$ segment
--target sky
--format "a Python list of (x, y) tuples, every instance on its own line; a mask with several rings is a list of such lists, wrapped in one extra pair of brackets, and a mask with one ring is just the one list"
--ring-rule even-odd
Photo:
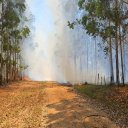
[[(74, 29), (75, 30), (70, 30), (67, 25), (67, 21), (72, 21), (79, 17), (81, 13), (78, 13), (77, 0), (26, 0), (28, 7), (29, 12), (31, 12), (34, 17), (34, 22), (31, 23), (33, 27), (31, 37), (24, 45), (23, 55), (25, 62), (29, 67), (27, 70), (27, 74), (30, 78), (34, 80), (38, 80), (42, 81), (49, 80), (61, 82), (83, 82), (87, 81), (94, 82), (95, 80), (95, 74), (97, 73), (96, 68), (100, 67), (98, 70), (102, 77), (108, 77), (108, 70), (105, 70), (104, 65), (107, 65), (106, 61), (101, 61), (102, 55), (97, 53), (98, 63), (94, 65), (95, 61), (95, 52), (92, 52), (95, 47), (94, 42), (95, 40), (88, 36), (83, 29), (79, 26)], [(91, 55), (87, 58), (87, 54)], [(88, 59), (88, 63), (87, 64), (87, 59)]]
[(53, 15), (51, 11), (48, 7), (48, 4), (46, 0), (29, 0), (25, 1), (27, 2), (30, 9), (30, 10), (34, 16), (35, 18), (35, 23), (36, 29), (41, 29), (46, 31), (46, 33), (48, 33), (52, 31), (53, 29), (53, 23), (54, 25), (53, 20)]

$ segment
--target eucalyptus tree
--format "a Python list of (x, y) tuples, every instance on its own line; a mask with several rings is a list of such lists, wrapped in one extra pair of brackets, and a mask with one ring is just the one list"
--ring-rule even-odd
[[(108, 20), (105, 16), (107, 11), (108, 13), (109, 9), (109, 5), (108, 0), (102, 1), (104, 0), (99, 1), (91, 0), (92, 1), (79, 0), (78, 4), (80, 9), (84, 11), (84, 14), (81, 19), (80, 19), (75, 22), (71, 23), (69, 21), (69, 26), (72, 28), (74, 28), (74, 25), (78, 23), (82, 25), (86, 31), (86, 33), (94, 37), (98, 36), (102, 37), (103, 40), (108, 42), (107, 37), (113, 33), (110, 34), (110, 29), (112, 33), (112, 28), (109, 27), (110, 23), (108, 26)], [(104, 49), (105, 52), (107, 52), (107, 50), (110, 50), (111, 73), (111, 82), (115, 81), (114, 80), (113, 71), (112, 54), (111, 44), (111, 40), (110, 41), (110, 48), (106, 47)], [(110, 39), (112, 38), (108, 38)]]
[(25, 0), (4, 0), (0, 0), (1, 9), (0, 26), (1, 30), (0, 37), (1, 40), (0, 41), (1, 44), (0, 49), (0, 84), (4, 83), (3, 82), (3, 79), (5, 79), (5, 82), (9, 82), (11, 80), (16, 80), (18, 76), (20, 73), (20, 57), (19, 57), (21, 53), (21, 44), (22, 40), (28, 36), (30, 32), (29, 28), (23, 24), (26, 20), (25, 13), (24, 13), (26, 9)]
[[(94, 37), (98, 36), (102, 38), (103, 42), (107, 42), (108, 46), (106, 47), (105, 45), (104, 51), (110, 53), (110, 57), (111, 73), (111, 82), (115, 81), (114, 80), (113, 66), (112, 51), (112, 40), (114, 40), (114, 48), (116, 51), (116, 83), (119, 84), (119, 36), (120, 38), (120, 42), (121, 42), (121, 32), (122, 34), (121, 30), (123, 30), (124, 23), (123, 21), (128, 18), (127, 13), (123, 11), (123, 1), (113, 0), (79, 0), (78, 5), (81, 11), (82, 10), (84, 12), (83, 16), (72, 23), (68, 22), (68, 26), (73, 29), (74, 29), (74, 25), (79, 24), (81, 24), (84, 28), (86, 31), (86, 33)], [(124, 70), (122, 67), (122, 78), (124, 78), (123, 71)], [(122, 49), (121, 44), (121, 43), (120, 44), (120, 49)], [(122, 54), (121, 55), (121, 60), (124, 60), (122, 58)], [(124, 81), (123, 79), (123, 83), (124, 85)], [(122, 62), (124, 61), (120, 61)], [(122, 53), (122, 50), (121, 52)], [(122, 65), (123, 67), (123, 64)]]
[(4, 20), (3, 15), (4, 17), (5, 7), (5, 0), (0, 0), (0, 86), (2, 84), (4, 79), (3, 80), (4, 72), (3, 68), (4, 66), (4, 58), (3, 47), (4, 33), (3, 24)]

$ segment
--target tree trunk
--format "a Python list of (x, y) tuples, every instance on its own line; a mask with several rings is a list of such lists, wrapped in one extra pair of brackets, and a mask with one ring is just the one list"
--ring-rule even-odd
[(1, 43), (1, 49), (0, 47), (1, 52), (0, 57), (1, 55), (0, 60), (0, 85), (4, 84), (3, 83), (3, 17), (4, 5), (4, 1), (2, 1), (1, 7), (2, 5), (1, 18), (1, 41), (0, 39)]
[(119, 63), (118, 50), (118, 26), (116, 24), (116, 36), (115, 40), (116, 50), (116, 84), (119, 85)]
[(115, 83), (114, 82), (114, 76), (113, 67), (113, 63), (112, 50), (112, 46), (111, 35), (109, 38), (109, 46), (110, 58), (110, 69), (111, 77), (110, 81), (111, 79), (111, 84)]
[[(112, 42), (111, 35), (110, 33), (109, 40), (109, 49), (110, 57), (109, 55), (110, 61), (110, 84), (113, 84), (114, 82), (114, 77), (113, 64), (113, 59), (112, 54), (113, 56), (112, 47)], [(109, 28), (111, 24), (110, 20), (109, 19)]]
[(122, 42), (121, 34), (120, 29), (120, 25), (119, 27), (119, 35), (120, 45), (120, 49), (121, 55), (120, 53), (121, 57), (121, 63), (122, 75), (122, 79), (123, 87), (125, 85), (124, 80), (124, 68), (123, 59), (123, 55)]
[[(115, 32), (116, 36), (115, 34), (115, 39), (116, 53), (116, 83), (118, 86), (120, 82), (119, 81), (119, 62), (118, 49), (119, 48), (118, 43), (118, 26), (119, 20), (117, 20), (115, 21), (115, 25), (116, 29)], [(119, 15), (118, 14), (118, 0), (115, 0), (116, 13), (115, 16)]]

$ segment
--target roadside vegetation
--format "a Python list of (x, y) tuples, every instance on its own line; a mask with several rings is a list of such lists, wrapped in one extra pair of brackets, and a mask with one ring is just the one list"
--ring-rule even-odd
[(127, 120), (128, 116), (128, 86), (121, 88), (123, 87), (111, 86), (95, 85), (84, 85), (80, 86), (75, 86), (75, 90), (76, 89), (78, 93), (82, 94), (82, 96), (87, 97), (96, 102), (92, 102), (100, 108), (101, 107), (110, 117), (110, 118), (116, 122), (120, 122), (119, 124), (125, 125), (128, 126)]

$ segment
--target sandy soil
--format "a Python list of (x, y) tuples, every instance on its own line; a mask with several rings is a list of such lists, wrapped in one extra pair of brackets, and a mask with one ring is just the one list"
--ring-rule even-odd
[(25, 82), (20, 82), (11, 84), (9, 87), (3, 88), (0, 89), (0, 128), (120, 128), (117, 126), (111, 121), (107, 117), (101, 110), (99, 110), (93, 106), (87, 101), (89, 100), (84, 99), (74, 92), (72, 88), (68, 87), (65, 87), (55, 83), (43, 83), (39, 82), (23, 81)]

